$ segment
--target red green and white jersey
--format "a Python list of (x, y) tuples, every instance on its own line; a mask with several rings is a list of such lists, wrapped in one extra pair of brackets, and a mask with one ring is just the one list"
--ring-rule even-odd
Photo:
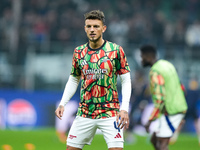
[(119, 102), (117, 88), (117, 75), (126, 74), (124, 73), (131, 72), (124, 52), (122, 47), (114, 43), (107, 41), (106, 40), (101, 47), (97, 49), (91, 49), (87, 43), (76, 48), (74, 51), (72, 63), (71, 75), (75, 76), (81, 76), (81, 90), (80, 97), (81, 101), (80, 101), (78, 110), (77, 115), (80, 116), (95, 119), (99, 119), (112, 117), (116, 116), (116, 115), (119, 110)]

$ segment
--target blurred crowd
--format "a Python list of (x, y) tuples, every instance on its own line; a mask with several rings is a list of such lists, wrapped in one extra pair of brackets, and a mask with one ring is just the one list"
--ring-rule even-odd
[[(179, 0), (168, 1), (164, 0), (97, 0), (25, 0), (1, 0), (0, 9), (0, 65), (0, 69), (4, 69), (0, 72), (0, 76), (5, 78), (0, 79), (0, 83), (6, 80), (6, 84), (12, 80), (16, 79), (15, 83), (23, 87), (24, 78), (21, 74), (25, 72), (25, 65), (28, 54), (27, 53), (31, 51), (38, 53), (46, 52), (47, 54), (54, 53), (63, 53), (68, 52), (72, 53), (73, 48), (88, 41), (84, 31), (84, 13), (94, 9), (100, 9), (105, 13), (106, 19), (107, 31), (104, 33), (105, 39), (118, 43), (126, 49), (126, 54), (130, 57), (134, 55), (138, 47), (145, 43), (153, 43), (159, 48), (162, 59), (174, 55), (173, 59), (180, 62), (176, 62), (180, 72), (183, 78), (187, 78), (185, 72), (188, 72), (188, 76), (193, 76), (200, 71), (198, 63), (192, 61), (194, 56), (198, 60), (200, 53), (199, 49), (200, 45), (200, 0), (187, 0), (183, 1)], [(188, 62), (188, 67), (181, 68), (178, 64), (184, 64), (182, 59), (186, 59), (189, 55), (193, 57), (189, 58), (192, 62)], [(185, 49), (194, 47), (195, 53)], [(134, 61), (138, 61), (138, 58), (134, 58)], [(134, 64), (133, 68), (138, 64)], [(170, 48), (165, 48), (170, 45)]]
[[(112, 0), (107, 1), (105, 0), (56, 0), (58, 1), (50, 0), (19, 0), (22, 2), (19, 32), (20, 45), (35, 42), (51, 42), (49, 41), (69, 42), (86, 41), (85, 34), (83, 30), (84, 21), (83, 14), (88, 11), (94, 9), (100, 9), (105, 12), (106, 18), (106, 24), (108, 27), (108, 32), (106, 32), (106, 38), (122, 45), (129, 43), (153, 42), (157, 44), (186, 44), (190, 46), (200, 45), (200, 37), (199, 39), (200, 27), (199, 17), (200, 11), (200, 1), (196, 0), (187, 0), (183, 1), (179, 0), (168, 1), (162, 0), (117, 0), (118, 1)], [(1, 0), (0, 13), (0, 38), (4, 45), (9, 42), (12, 35), (12, 27), (14, 24), (12, 4), (12, 0)]]

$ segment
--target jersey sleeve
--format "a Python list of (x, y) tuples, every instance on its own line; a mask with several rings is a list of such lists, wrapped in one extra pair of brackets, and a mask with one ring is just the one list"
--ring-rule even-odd
[(129, 73), (123, 74), (119, 76), (121, 80), (122, 90), (122, 103), (120, 109), (121, 110), (126, 110), (128, 113), (130, 99), (131, 95), (131, 82), (130, 71)]
[(117, 68), (117, 72), (119, 75), (124, 74), (128, 72), (130, 72), (130, 70), (127, 60), (126, 56), (122, 47), (120, 45), (118, 55)]
[(164, 106), (164, 100), (166, 95), (165, 92), (165, 82), (163, 76), (157, 72), (153, 71), (151, 71), (150, 74), (150, 80), (151, 92), (154, 105), (154, 108), (149, 119), (150, 120), (154, 120), (158, 118), (161, 111), (162, 113)]
[(72, 64), (71, 73), (72, 76), (76, 77), (81, 75), (81, 71), (79, 67), (78, 60), (79, 54), (76, 50), (75, 48), (72, 60)]

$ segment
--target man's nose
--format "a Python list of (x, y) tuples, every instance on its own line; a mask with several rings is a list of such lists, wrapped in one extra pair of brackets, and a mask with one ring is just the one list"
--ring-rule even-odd
[(94, 27), (91, 27), (90, 30), (92, 33), (94, 31)]

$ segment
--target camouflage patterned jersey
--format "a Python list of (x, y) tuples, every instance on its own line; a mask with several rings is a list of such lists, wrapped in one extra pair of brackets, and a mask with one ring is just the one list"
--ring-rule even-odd
[(97, 49), (91, 49), (87, 43), (81, 46), (77, 47), (74, 51), (71, 74), (76, 77), (81, 75), (81, 100), (79, 104), (77, 115), (84, 117), (95, 119), (107, 118), (116, 116), (116, 115), (119, 110), (119, 104), (117, 88), (117, 74), (121, 75), (126, 73), (130, 71), (125, 54), (123, 50), (120, 46), (110, 42), (106, 41), (101, 47)]

